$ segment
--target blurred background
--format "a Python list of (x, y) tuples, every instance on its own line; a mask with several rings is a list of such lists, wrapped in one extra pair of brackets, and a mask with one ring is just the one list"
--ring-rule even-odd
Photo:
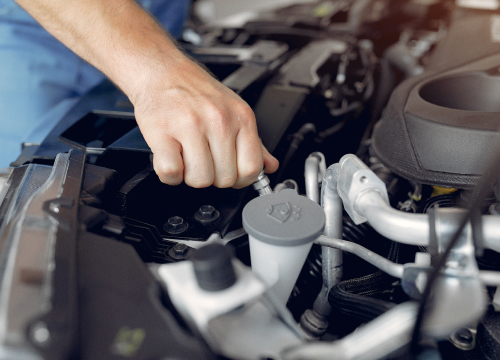
[(239, 17), (244, 15), (249, 16), (255, 16), (259, 10), (266, 10), (297, 3), (313, 2), (313, 0), (255, 0), (251, 1), (245, 0), (199, 0), (194, 3), (194, 11), (196, 15), (206, 23), (217, 23), (223, 20), (231, 20), (235, 15)]

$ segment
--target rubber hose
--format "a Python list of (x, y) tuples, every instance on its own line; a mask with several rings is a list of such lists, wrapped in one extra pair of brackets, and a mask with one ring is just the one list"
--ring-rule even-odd
[(388, 301), (378, 299), (371, 297), (384, 291), (392, 283), (393, 279), (382, 272), (378, 272), (364, 277), (341, 282), (332, 288), (329, 293), (329, 302), (332, 307), (342, 313), (359, 319), (365, 322), (369, 322), (397, 305)]

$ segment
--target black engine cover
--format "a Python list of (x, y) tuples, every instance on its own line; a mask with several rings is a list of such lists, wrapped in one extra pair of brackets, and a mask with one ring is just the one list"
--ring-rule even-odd
[(457, 20), (446, 37), (437, 48), (428, 70), (421, 75), (403, 82), (394, 92), (382, 117), (374, 130), (372, 142), (375, 152), (382, 162), (394, 172), (408, 179), (427, 184), (461, 188), (472, 188), (487, 165), (495, 143), (500, 141), (498, 130), (500, 125), (500, 44), (494, 32), (496, 17), (477, 15), (469, 18)]

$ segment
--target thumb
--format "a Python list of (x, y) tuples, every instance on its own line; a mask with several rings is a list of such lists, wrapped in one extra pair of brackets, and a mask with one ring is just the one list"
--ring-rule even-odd
[(279, 165), (279, 163), (277, 159), (268, 152), (268, 151), (263, 144), (262, 146), (263, 160), (265, 169), (265, 173), (269, 174), (273, 173), (278, 169)]
[(178, 141), (171, 137), (167, 136), (163, 136), (158, 141), (154, 141), (151, 147), (153, 152), (153, 164), (155, 172), (163, 183), (170, 185), (178, 185), (183, 181), (184, 169), (182, 154), (182, 146)]

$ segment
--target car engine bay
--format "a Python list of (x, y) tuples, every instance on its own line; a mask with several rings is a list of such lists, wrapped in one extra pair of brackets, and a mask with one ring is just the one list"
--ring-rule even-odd
[(500, 9), (497, 1), (437, 0), (329, 0), (302, 3), (264, 11), (237, 24), (206, 25), (193, 15), (179, 45), (254, 109), (262, 144), (281, 162), (276, 174), (261, 174), (252, 186), (244, 189), (191, 188), (186, 185), (170, 186), (161, 183), (153, 170), (152, 155), (135, 122), (132, 103), (108, 80), (90, 91), (57, 123), (42, 143), (24, 143), (22, 154), (8, 168), (0, 169), (0, 359), (38, 360), (43, 359), (240, 359), (251, 360), (340, 359), (499, 359), (500, 347), (500, 184), (498, 180), (500, 161)]

